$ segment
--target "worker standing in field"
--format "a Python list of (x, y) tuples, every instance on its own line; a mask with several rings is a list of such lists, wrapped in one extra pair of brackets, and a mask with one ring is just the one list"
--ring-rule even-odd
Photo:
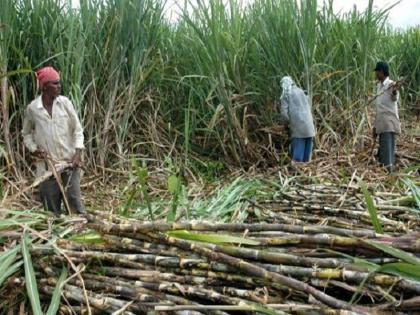
[(377, 135), (379, 135), (379, 145), (378, 158), (381, 165), (387, 168), (388, 172), (393, 172), (395, 165), (396, 135), (401, 132), (401, 126), (398, 113), (399, 85), (389, 79), (389, 67), (387, 63), (383, 62), (378, 62), (374, 70), (376, 73), (376, 78), (378, 79), (376, 95), (376, 115), (373, 133), (375, 140)]
[(53, 167), (62, 170), (59, 174), (63, 185), (61, 189), (55, 177), (51, 176), (40, 184), (40, 195), (45, 210), (51, 211), (59, 216), (63, 199), (62, 191), (65, 191), (65, 199), (73, 212), (86, 213), (81, 199), (80, 178), (81, 154), (84, 147), (84, 140), (83, 131), (78, 117), (71, 101), (66, 97), (60, 95), (61, 91), (60, 77), (58, 72), (53, 67), (46, 67), (37, 71), (38, 84), (42, 94), (33, 100), (26, 109), (22, 131), (25, 145), (36, 159), (36, 176), (41, 176)]
[(282, 88), (281, 105), (281, 117), (284, 122), (289, 125), (291, 141), (291, 150), (292, 160), (295, 162), (306, 162), (310, 161), (312, 152), (315, 133), (315, 131), (311, 109), (308, 97), (301, 88), (298, 88), (290, 76), (284, 76), (281, 81)]

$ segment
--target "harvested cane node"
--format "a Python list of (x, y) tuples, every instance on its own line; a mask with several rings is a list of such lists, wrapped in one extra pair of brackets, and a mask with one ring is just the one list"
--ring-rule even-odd
[[(167, 256), (179, 256), (183, 254), (187, 254), (186, 252), (182, 252), (177, 248), (143, 241), (126, 237), (120, 237), (113, 235), (104, 234), (100, 237), (106, 242), (113, 245), (118, 246), (122, 249), (127, 250), (134, 252), (141, 253), (155, 254)], [(190, 255), (192, 253), (187, 253)]]
[[(159, 296), (150, 291), (146, 290), (134, 289), (129, 283), (125, 283), (123, 287), (121, 284), (117, 286), (114, 282), (108, 281), (113, 278), (110, 278), (105, 281), (99, 281), (88, 274), (84, 274), (84, 283), (87, 289), (93, 291), (93, 292), (98, 291), (103, 293), (105, 292), (113, 294), (117, 294), (125, 298), (129, 299), (134, 300), (141, 303), (144, 307), (148, 307), (153, 306), (156, 304), (165, 304), (165, 302), (170, 303), (164, 300), (164, 295)], [(81, 281), (76, 279), (71, 279), (70, 283), (79, 287), (82, 285)]]
[(92, 251), (107, 251), (111, 250), (117, 252), (122, 250), (122, 248), (117, 246), (114, 246), (110, 244), (81, 244), (77, 242), (73, 241), (65, 240), (57, 240), (57, 245), (62, 249), (72, 250), (77, 251), (83, 251), (87, 250)]
[[(88, 262), (98, 260), (103, 261), (107, 261), (116, 265), (120, 265), (126, 267), (139, 269), (146, 270), (152, 270), (153, 268), (149, 265), (141, 263), (135, 261), (135, 257), (139, 257), (142, 255), (133, 256), (117, 253), (112, 253), (89, 251), (81, 252), (77, 251), (67, 250), (63, 250), (63, 253), (71, 257), (72, 261), (77, 262)], [(36, 256), (40, 256), (51, 255), (54, 251), (51, 249), (42, 249), (36, 248), (31, 251), (31, 253)], [(58, 261), (63, 262), (67, 261), (61, 256), (51, 256), (51, 259), (56, 262)]]
[(162, 256), (147, 254), (126, 254), (114, 253), (94, 252), (88, 251), (80, 252), (76, 251), (64, 250), (65, 254), (71, 257), (86, 259), (91, 258), (113, 262), (124, 263), (128, 265), (133, 262), (139, 265), (140, 269), (147, 270), (147, 266), (158, 266), (172, 268), (204, 268), (202, 269), (214, 268), (220, 271), (234, 271), (223, 264), (216, 264), (210, 263), (202, 259), (193, 258), (173, 257)]
[(130, 269), (118, 267), (114, 267), (102, 266), (104, 267), (91, 269), (90, 271), (93, 272), (97, 271), (107, 276), (121, 277), (129, 279), (134, 279), (146, 282), (157, 282), (162, 281), (173, 282), (177, 282), (183, 284), (188, 284), (201, 285), (205, 284), (209, 279), (205, 277), (193, 276), (188, 275), (184, 276), (177, 275), (172, 273), (156, 271), (149, 271)]

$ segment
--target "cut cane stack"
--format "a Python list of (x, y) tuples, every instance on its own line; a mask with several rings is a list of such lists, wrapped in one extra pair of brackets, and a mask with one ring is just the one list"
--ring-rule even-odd
[[(406, 204), (401, 196), (376, 194), (375, 199), (384, 232), (380, 234), (373, 232), (362, 194), (357, 188), (303, 185), (278, 195), (272, 200), (253, 202), (249, 208), (248, 223), (220, 223), (201, 221), (183, 221), (169, 224), (163, 221), (148, 222), (111, 215), (106, 212), (90, 212), (82, 227), (83, 233), (97, 234), (95, 243), (65, 236), (52, 243), (40, 237), (30, 247), (41, 300), (48, 305), (63, 267), (69, 270), (69, 278), (63, 287), (60, 310), (62, 314), (143, 314), (150, 313), (203, 314), (252, 313), (281, 314), (415, 314), (420, 308), (420, 284), (415, 275), (420, 265), (419, 222), (415, 207)], [(18, 272), (2, 286), (8, 288), (25, 282), (23, 274)], [(10, 232), (9, 239), (19, 235)], [(409, 266), (413, 267), (412, 272), (406, 272)], [(400, 266), (400, 275), (394, 271)]]

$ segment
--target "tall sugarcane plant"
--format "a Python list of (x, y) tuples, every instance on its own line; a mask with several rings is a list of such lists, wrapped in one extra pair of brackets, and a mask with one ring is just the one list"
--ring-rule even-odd
[[(104, 1), (82, 0), (76, 8), (70, 0), (28, 1), (8, 0), (2, 3), (0, 31), (0, 54), (3, 114), (3, 140), (9, 160), (25, 153), (19, 136), (25, 106), (39, 93), (34, 74), (22, 73), (6, 79), (4, 73), (16, 70), (33, 69), (50, 64), (60, 70), (64, 93), (72, 99), (85, 129), (88, 165), (101, 167), (119, 164), (119, 157), (153, 157), (160, 160), (174, 152), (171, 148), (175, 144), (184, 155), (185, 164), (194, 153), (214, 158), (222, 155), (234, 163), (243, 166), (261, 159), (269, 137), (264, 130), (278, 124), (276, 104), (281, 92), (279, 81), (282, 75), (291, 75), (309, 95), (320, 134), (330, 134), (331, 144), (339, 145), (344, 141), (349, 148), (363, 142), (366, 125), (370, 123), (364, 108), (373, 88), (371, 70), (378, 59), (390, 61), (392, 75), (407, 78), (402, 105), (415, 110), (419, 96), (418, 28), (396, 31), (387, 24), (387, 15), (398, 2), (382, 9), (376, 9), (372, 0), (365, 11), (354, 10), (338, 13), (333, 10), (333, 1), (257, 0), (244, 5), (242, 1), (212, 1), (190, 0), (178, 7), (179, 18), (170, 20), (165, 15), (165, 2), (153, 0), (129, 1), (114, 0)], [(8, 162), (19, 169), (20, 161)]]

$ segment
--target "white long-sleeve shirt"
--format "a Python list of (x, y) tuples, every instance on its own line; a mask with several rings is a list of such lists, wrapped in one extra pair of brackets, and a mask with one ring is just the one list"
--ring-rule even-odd
[(399, 91), (396, 95), (392, 95), (392, 88), (389, 88), (395, 83), (387, 77), (383, 82), (379, 82), (377, 86), (376, 107), (376, 116), (375, 123), (376, 133), (379, 134), (386, 132), (394, 132), (398, 134), (401, 132), (401, 127), (398, 113), (398, 109)]
[(290, 92), (284, 95), (281, 99), (281, 114), (282, 120), (288, 123), (290, 128), (292, 138), (306, 138), (315, 136), (315, 129), (310, 105), (308, 100), (308, 96), (303, 92), (303, 90), (294, 85), (291, 86)]
[[(84, 141), (83, 130), (76, 112), (72, 103), (67, 97), (59, 96), (54, 100), (52, 108), (52, 118), (42, 104), (42, 96), (39, 96), (28, 105), (25, 114), (22, 133), (24, 138), (24, 143), (30, 152), (34, 152), (38, 149), (42, 149), (49, 154), (56, 164), (63, 164), (71, 161), (76, 152), (76, 149), (84, 149)], [(38, 177), (46, 171), (46, 166), (45, 161), (39, 161), (36, 164)]]

